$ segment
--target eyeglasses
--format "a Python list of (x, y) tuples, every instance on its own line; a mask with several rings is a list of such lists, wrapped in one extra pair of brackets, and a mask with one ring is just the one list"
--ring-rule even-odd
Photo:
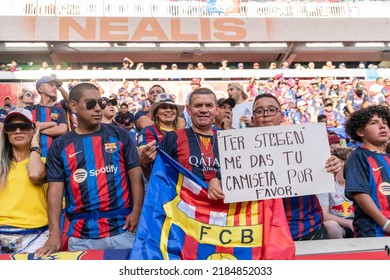
[(19, 129), (21, 133), (27, 133), (31, 131), (34, 127), (33, 124), (29, 123), (10, 123), (8, 124), (4, 124), (4, 129), (5, 133), (9, 134), (13, 134), (16, 133), (17, 129)]
[(99, 104), (99, 106), (102, 110), (107, 106), (107, 102), (105, 100), (101, 99), (95, 100), (96, 99), (91, 99), (89, 100), (85, 103), (86, 107), (87, 110), (91, 110), (96, 107), (96, 104)]
[(257, 117), (263, 117), (267, 112), (267, 115), (271, 116), (275, 116), (279, 111), (280, 113), (280, 109), (279, 109), (275, 107), (269, 107), (268, 109), (258, 108), (252, 112)]
[(34, 94), (30, 92), (27, 92), (26, 91), (25, 96), (30, 98), (34, 98)]

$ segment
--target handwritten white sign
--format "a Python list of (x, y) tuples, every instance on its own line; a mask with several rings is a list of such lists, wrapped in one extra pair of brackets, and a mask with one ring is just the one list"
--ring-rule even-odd
[(225, 203), (298, 196), (330, 192), (334, 191), (334, 182), (333, 175), (325, 170), (325, 164), (330, 155), (328, 139), (324, 122), (301, 125), (287, 125), (218, 131), (218, 139), (223, 191), (225, 195)]

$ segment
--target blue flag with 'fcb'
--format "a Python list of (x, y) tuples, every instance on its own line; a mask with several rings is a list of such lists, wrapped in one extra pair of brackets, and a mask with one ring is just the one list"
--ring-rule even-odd
[(153, 168), (139, 223), (135, 240), (130, 259), (141, 260), (161, 260), (165, 259), (176, 260), (185, 259), (189, 260), (246, 259), (294, 259), (295, 249), (288, 227), (281, 199), (224, 204), (222, 200), (209, 200), (207, 196), (207, 184), (195, 176), (162, 151), (159, 150)]

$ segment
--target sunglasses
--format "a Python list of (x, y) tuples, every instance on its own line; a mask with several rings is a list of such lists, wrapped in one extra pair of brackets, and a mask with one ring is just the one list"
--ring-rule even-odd
[(31, 131), (34, 127), (34, 125), (30, 123), (12, 123), (8, 124), (4, 124), (4, 129), (5, 133), (10, 134), (16, 133), (17, 129), (19, 129), (21, 133), (27, 133)]
[(326, 104), (325, 107), (332, 107), (334, 105), (332, 104)]
[(107, 106), (107, 102), (105, 100), (101, 99), (95, 100), (96, 99), (91, 99), (89, 100), (85, 103), (86, 107), (87, 110), (91, 110), (95, 108), (98, 103), (99, 105), (99, 106), (102, 110)]

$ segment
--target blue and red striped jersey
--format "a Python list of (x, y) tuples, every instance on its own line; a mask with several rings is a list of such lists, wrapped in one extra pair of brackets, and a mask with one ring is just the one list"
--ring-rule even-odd
[(137, 140), (137, 147), (139, 148), (146, 145), (152, 141), (156, 139), (156, 143), (157, 147), (160, 142), (161, 142), (165, 135), (168, 131), (162, 130), (164, 129), (159, 129), (154, 125), (143, 128), (141, 131), (138, 135)]
[[(68, 127), (68, 123), (66, 118), (66, 114), (63, 108), (59, 108), (56, 106), (45, 106), (38, 104), (31, 107), (25, 107), (30, 110), (31, 110), (33, 118), (36, 122), (53, 122), (57, 124), (64, 124)], [(50, 146), (55, 138), (56, 137), (46, 135), (43, 130), (40, 134), (40, 143), (42, 151), (42, 157), (46, 157)]]
[(295, 239), (299, 238), (317, 229), (322, 224), (323, 220), (323, 213), (318, 199), (316, 195), (308, 195), (304, 196), (283, 198), (283, 202), (287, 219), (292, 237)]
[[(346, 181), (345, 191), (347, 198), (353, 200), (353, 195), (359, 193), (364, 193), (370, 195), (376, 206), (383, 214), (386, 218), (390, 219), (390, 155), (388, 154), (372, 151), (362, 146), (352, 151), (348, 157), (344, 170), (344, 174)], [(378, 224), (360, 208), (358, 204), (354, 203), (355, 213), (353, 224), (356, 237), (381, 237), (387, 235), (382, 229), (382, 226)]]
[[(138, 154), (134, 143), (127, 132), (123, 129), (111, 125), (101, 124), (101, 129), (94, 133), (83, 135), (78, 134), (73, 130), (55, 140), (49, 150), (47, 161), (47, 174), (48, 182), (65, 182), (65, 190), (66, 212), (69, 217), (88, 211), (108, 211), (132, 207), (130, 183), (127, 172), (133, 168), (139, 166)], [(101, 218), (97, 220), (88, 220), (80, 219), (71, 221), (70, 229), (67, 235), (80, 238), (101, 238), (115, 235), (124, 232), (123, 227), (126, 216), (122, 215), (108, 218)]]
[(186, 128), (184, 129), (180, 129), (167, 133), (159, 146), (161, 149), (182, 165), (188, 170), (207, 183), (212, 179), (216, 177), (221, 178), (220, 173), (220, 168), (218, 146), (218, 141), (214, 130), (214, 136), (197, 134), (190, 128)]

